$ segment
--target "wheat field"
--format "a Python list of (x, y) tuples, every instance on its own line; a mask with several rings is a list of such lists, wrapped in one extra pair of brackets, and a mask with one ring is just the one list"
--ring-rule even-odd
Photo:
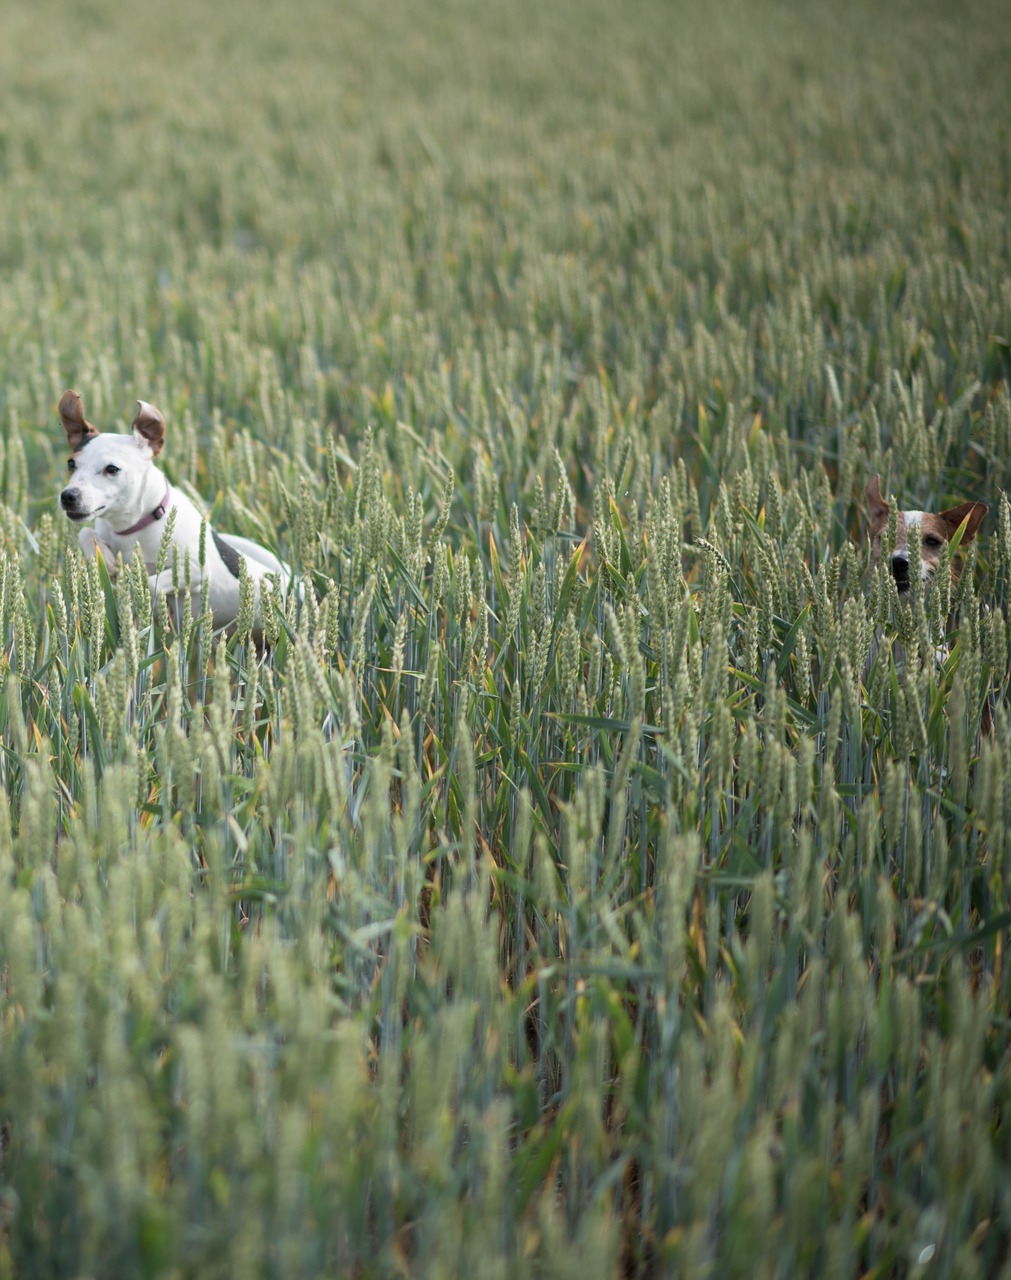
[[(1008, 664), (1011, 581), (1011, 147), (1006, 80), (1011, 31), (1000, 3), (807, 4), (461, 0), (129, 5), (123, 0), (40, 0), (0, 19), (0, 1277), (909, 1277), (1011, 1277), (1011, 711)], [(164, 469), (220, 529), (266, 542), (294, 566), (300, 585), (265, 609), (265, 647), (151, 599), (143, 565), (86, 561), (57, 505), (67, 457), (55, 404), (72, 385), (102, 428), (126, 432), (138, 397), (157, 403), (168, 423)], [(902, 506), (932, 510), (973, 498), (991, 508), (954, 589), (945, 572), (904, 606), (864, 536), (863, 487), (873, 474)]]

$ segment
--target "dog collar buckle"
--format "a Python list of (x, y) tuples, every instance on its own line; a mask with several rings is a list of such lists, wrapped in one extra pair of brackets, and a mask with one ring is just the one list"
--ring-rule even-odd
[(165, 495), (162, 500), (152, 512), (126, 530), (116, 531), (117, 536), (126, 536), (137, 533), (163, 518), (168, 508), (171, 493), (168, 481), (166, 481)]

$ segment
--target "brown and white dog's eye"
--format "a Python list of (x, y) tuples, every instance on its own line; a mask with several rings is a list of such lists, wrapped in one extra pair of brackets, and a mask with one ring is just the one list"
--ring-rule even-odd
[(104, 474), (111, 476), (118, 475), (121, 469), (113, 464), (109, 464), (104, 469)]
[(923, 541), (923, 545), (932, 550), (938, 550), (944, 545), (941, 539), (935, 535), (931, 534), (924, 537)]
[(74, 472), (76, 467), (76, 463), (74, 459), (70, 458), (67, 463), (67, 467), (69, 472)]

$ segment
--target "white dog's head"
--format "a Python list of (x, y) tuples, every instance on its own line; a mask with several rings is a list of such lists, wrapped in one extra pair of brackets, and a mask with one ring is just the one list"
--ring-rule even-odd
[(78, 523), (100, 515), (115, 526), (119, 517), (132, 513), (143, 487), (143, 478), (153, 459), (163, 448), (166, 422), (154, 406), (138, 400), (138, 411), (132, 425), (133, 435), (103, 434), (85, 419), (80, 394), (68, 389), (59, 401), (59, 413), (73, 454), (68, 461), (70, 479), (60, 496), (60, 505), (69, 519)]
[[(910, 589), (910, 564), (918, 561), (921, 581), (926, 585), (932, 581), (945, 543), (950, 543), (959, 529), (963, 528), (961, 545), (965, 546), (972, 541), (982, 520), (988, 511), (987, 505), (979, 501), (963, 503), (938, 513), (910, 510), (897, 512), (896, 541), (891, 558), (891, 570), (900, 596), (906, 596)], [(889, 523), (890, 504), (882, 497), (879, 476), (874, 475), (864, 489), (868, 505), (868, 519), (873, 549), (873, 559), (876, 564), (880, 557), (882, 536)], [(951, 564), (952, 581), (957, 582), (960, 571), (958, 562)]]

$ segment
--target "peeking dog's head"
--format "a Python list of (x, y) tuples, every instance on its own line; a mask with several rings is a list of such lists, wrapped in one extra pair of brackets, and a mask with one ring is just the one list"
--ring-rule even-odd
[[(897, 515), (896, 542), (891, 558), (891, 570), (900, 596), (909, 591), (911, 552), (915, 564), (917, 543), (920, 576), (925, 586), (930, 583), (940, 561), (944, 547), (964, 524), (961, 545), (966, 545), (973, 539), (988, 507), (982, 502), (965, 502), (936, 514), (915, 510), (899, 511)], [(881, 494), (880, 477), (875, 475), (864, 489), (868, 507), (869, 530), (872, 539), (874, 563), (879, 561), (881, 548), (881, 536), (888, 524), (890, 507)], [(958, 577), (958, 565), (952, 564), (953, 579)]]
[(138, 411), (132, 425), (132, 435), (103, 434), (85, 419), (80, 395), (75, 390), (67, 390), (59, 401), (59, 413), (72, 453), (68, 461), (69, 482), (60, 495), (60, 505), (69, 519), (78, 523), (100, 515), (112, 520), (131, 511), (141, 496), (143, 472), (164, 446), (165, 422), (160, 412), (152, 405), (138, 400)]

